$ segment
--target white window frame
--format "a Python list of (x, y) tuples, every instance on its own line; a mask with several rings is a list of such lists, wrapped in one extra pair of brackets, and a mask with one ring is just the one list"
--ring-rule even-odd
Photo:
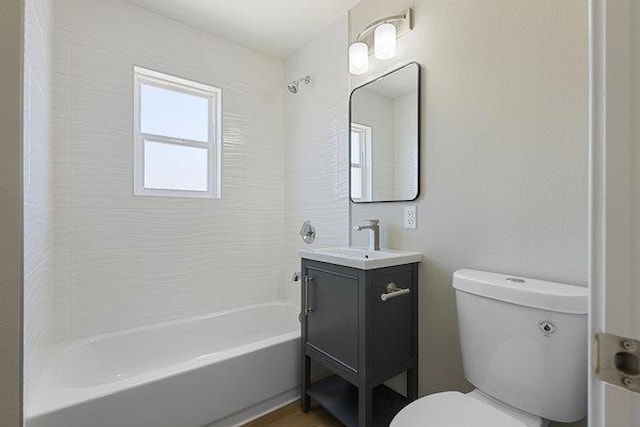
[[(134, 196), (150, 196), (196, 198), (221, 198), (221, 138), (222, 132), (221, 107), (222, 89), (135, 66), (134, 73)], [(209, 100), (209, 112), (208, 116), (209, 124), (208, 141), (205, 142), (144, 133), (141, 130), (141, 88), (142, 84), (158, 87), (206, 98)], [(145, 159), (144, 152), (145, 140), (150, 141), (203, 148), (208, 149), (208, 164), (207, 191), (145, 188), (144, 183), (144, 163)]]
[[(355, 200), (370, 200), (372, 184), (371, 167), (371, 149), (372, 127), (361, 124), (352, 122), (350, 132), (355, 132), (360, 134), (360, 162), (355, 164), (351, 158), (350, 164), (350, 168), (359, 168), (362, 172), (361, 176), (362, 178), (361, 198), (350, 197)], [(350, 189), (350, 196), (351, 194), (351, 187)]]

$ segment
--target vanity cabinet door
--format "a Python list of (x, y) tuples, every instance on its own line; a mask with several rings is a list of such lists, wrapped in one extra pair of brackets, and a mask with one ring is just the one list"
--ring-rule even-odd
[(323, 268), (307, 266), (305, 273), (308, 277), (306, 285), (306, 302), (308, 310), (306, 319), (307, 335), (306, 344), (320, 351), (356, 372), (358, 367), (358, 276), (344, 272), (331, 271)]

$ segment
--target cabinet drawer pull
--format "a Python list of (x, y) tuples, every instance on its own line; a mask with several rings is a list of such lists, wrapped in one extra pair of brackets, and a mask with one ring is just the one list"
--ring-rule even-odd
[(392, 282), (386, 285), (386, 293), (382, 293), (380, 297), (382, 301), (386, 301), (389, 299), (410, 293), (412, 291), (408, 288), (398, 288), (395, 283)]

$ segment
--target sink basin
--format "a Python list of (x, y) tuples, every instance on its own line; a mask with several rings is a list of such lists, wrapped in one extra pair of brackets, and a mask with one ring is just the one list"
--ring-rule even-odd
[(393, 266), (418, 262), (422, 261), (422, 254), (417, 252), (413, 252), (383, 249), (376, 251), (365, 248), (353, 247), (325, 247), (327, 248), (307, 249), (302, 249), (299, 253), (302, 258), (324, 262), (366, 270), (374, 269)]

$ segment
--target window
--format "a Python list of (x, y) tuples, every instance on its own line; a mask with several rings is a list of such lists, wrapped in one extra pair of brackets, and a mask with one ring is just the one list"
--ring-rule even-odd
[(134, 164), (134, 194), (148, 196), (220, 198), (221, 94), (220, 89), (134, 66), (135, 99), (134, 114), (135, 141)]
[(371, 190), (371, 174), (370, 161), (371, 127), (355, 123), (351, 123), (351, 136), (350, 147), (351, 153), (350, 157), (351, 191), (351, 198), (354, 200), (369, 199)]

